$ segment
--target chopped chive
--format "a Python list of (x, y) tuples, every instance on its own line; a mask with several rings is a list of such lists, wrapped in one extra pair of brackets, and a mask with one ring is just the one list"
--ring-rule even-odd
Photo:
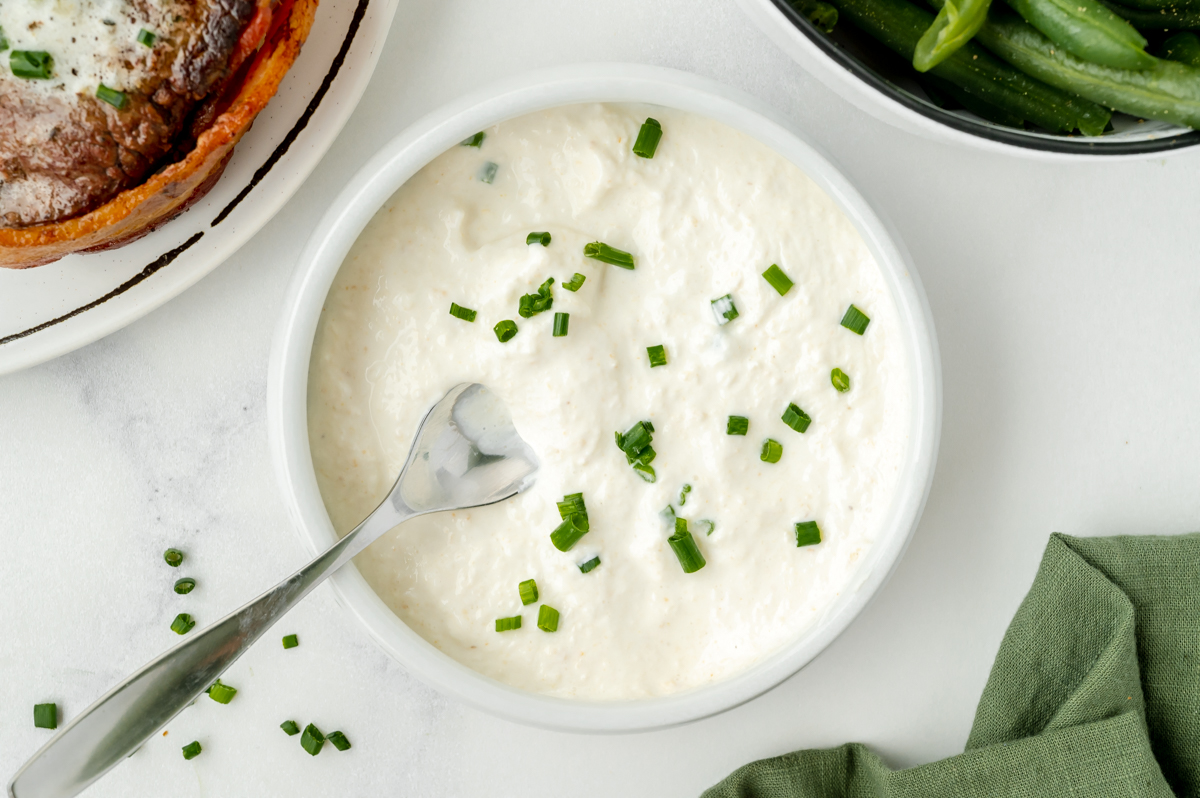
[(568, 551), (589, 531), (586, 519), (577, 514), (568, 516), (560, 524), (550, 535), (551, 542), (558, 550), (564, 552)]
[(518, 333), (518, 328), (515, 322), (511, 320), (502, 320), (496, 324), (493, 329), (500, 343), (505, 343), (512, 339)]
[(545, 247), (550, 245), (552, 238), (550, 232), (531, 232), (527, 235), (526, 244), (530, 245), (538, 243)]
[(477, 315), (477, 311), (472, 309), (466, 308), (452, 302), (449, 313), (456, 318), (469, 322), (474, 322)]
[(614, 248), (604, 243), (598, 241), (585, 244), (583, 251), (584, 256), (606, 263), (630, 270), (635, 269), (635, 259), (630, 253)]
[(201, 745), (198, 741), (194, 741), (182, 747), (182, 755), (185, 760), (191, 760), (198, 756), (202, 751)]
[(197, 624), (190, 614), (185, 613), (181, 613), (172, 621), (170, 629), (180, 635), (183, 635), (190, 631)]
[(0, 52), (7, 50), (9, 46), (9, 44), (4, 34), (2, 26), (0, 29)]
[(763, 278), (782, 296), (786, 294), (794, 285), (793, 281), (780, 269), (778, 265), (772, 264), (767, 270), (762, 273)]
[(497, 164), (489, 161), (484, 164), (481, 168), (478, 175), (480, 181), (486, 184), (492, 184), (499, 168)]
[(668, 542), (679, 561), (684, 573), (693, 573), (703, 568), (706, 562), (694, 539), (688, 530), (688, 523), (685, 519), (677, 518), (675, 522), (675, 533), (668, 538)]
[(147, 47), (153, 47), (157, 40), (157, 35), (153, 32), (146, 29), (142, 28), (137, 35), (136, 40), (141, 44)]
[(495, 632), (502, 632), (520, 629), (522, 624), (522, 615), (503, 618), (499, 618), (495, 620)]
[(564, 312), (556, 312), (554, 316), (553, 327), (552, 333), (553, 337), (564, 337), (568, 335), (569, 325), (569, 314)]
[(801, 547), (805, 546), (818, 544), (822, 542), (822, 534), (816, 521), (796, 522), (795, 528), (797, 547)]
[(781, 418), (790, 427), (794, 430), (800, 433), (804, 433), (811, 423), (811, 418), (794, 403), (789, 403)]
[(128, 99), (125, 93), (100, 84), (97, 89), (96, 93), (96, 97), (106, 103), (119, 110), (123, 110), (128, 103)]
[(560, 518), (565, 519), (572, 515), (578, 514), (587, 517), (587, 512), (582, 493), (575, 493), (564, 496), (564, 500), (557, 503), (557, 508), (560, 514)]
[(567, 290), (574, 292), (578, 291), (582, 286), (586, 280), (586, 276), (580, 273), (574, 273), (573, 278), (569, 281), (562, 283), (562, 287)]
[(845, 313), (840, 323), (844, 327), (859, 335), (863, 335), (871, 319), (859, 309), (855, 305), (851, 304)]
[(647, 483), (652, 483), (656, 482), (656, 472), (652, 466), (642, 463), (635, 463), (632, 467), (636, 474)]
[(667, 354), (664, 345), (656, 345), (647, 347), (648, 356), (651, 368), (667, 365), (668, 361)]
[(10, 54), (10, 69), (15, 77), (27, 79), (49, 79), (53, 73), (54, 60), (50, 54), (44, 51), (35, 51), (13, 50)]
[(615, 432), (616, 444), (626, 455), (627, 461), (644, 481), (651, 483), (656, 481), (656, 472), (649, 464), (654, 460), (656, 453), (651, 445), (652, 435), (654, 430), (652, 422), (642, 421), (635, 424), (625, 433)]
[(236, 688), (224, 684), (218, 679), (213, 685), (208, 688), (206, 692), (216, 702), (222, 704), (229, 704), (238, 692)]
[(749, 422), (747, 417), (730, 415), (727, 421), (727, 435), (738, 435), (743, 436), (747, 435)]
[(310, 755), (315, 756), (320, 753), (326, 739), (317, 727), (310, 723), (304, 729), (301, 739), (301, 745)]
[(58, 714), (56, 703), (46, 703), (44, 704), (36, 704), (34, 708), (34, 727), (39, 728), (50, 729), (52, 730), (57, 728)]
[(763, 441), (760, 457), (763, 462), (775, 463), (779, 462), (782, 454), (782, 445), (777, 441), (769, 438)]
[(679, 503), (681, 507), (686, 504), (687, 496), (692, 490), (692, 486), (689, 484), (684, 484), (680, 490), (679, 499)]
[(480, 148), (486, 136), (484, 132), (480, 131), (459, 143), (462, 146)]
[(662, 136), (661, 124), (653, 118), (647, 118), (640, 128), (639, 133), (632, 148), (633, 153), (640, 157), (649, 159), (653, 158)]
[(673, 526), (676, 516), (675, 508), (669, 503), (664, 509), (659, 512), (660, 517), (669, 525)]
[(711, 308), (716, 319), (718, 325), (722, 326), (737, 318), (739, 313), (730, 294), (711, 300)]
[(282, 645), (285, 650), (298, 647), (298, 637), (295, 633), (282, 637)]
[(178, 594), (185, 595), (193, 591), (196, 585), (196, 581), (191, 578), (181, 578), (174, 583), (173, 591)]
[(293, 736), (300, 733), (300, 728), (293, 720), (287, 720), (280, 724), (280, 728), (289, 736)]
[(346, 751), (352, 747), (350, 742), (342, 731), (336, 731), (331, 733), (326, 737), (327, 741), (333, 745), (338, 751)]
[(172, 567), (178, 567), (182, 562), (184, 558), (184, 554), (179, 549), (169, 548), (164, 553), (164, 559), (167, 564)]
[(837, 391), (843, 393), (849, 391), (851, 386), (851, 382), (849, 376), (839, 368), (834, 368), (831, 373), (831, 382)]
[(582, 574), (587, 574), (593, 570), (601, 564), (601, 560), (599, 556), (596, 556), (578, 566)]
[(715, 529), (715, 522), (706, 519), (696, 521), (692, 524), (696, 529), (697, 532), (701, 532), (706, 536), (710, 536)]
[(557, 631), (560, 614), (558, 610), (543, 603), (539, 609), (539, 613), (537, 623), (537, 627), (545, 632), (555, 632)]
[(519, 315), (523, 318), (528, 318), (550, 309), (553, 304), (552, 286), (555, 279), (551, 277), (544, 281), (539, 287), (536, 293), (522, 295), (519, 304)]
[(539, 595), (535, 579), (530, 579), (519, 583), (518, 587), (521, 600), (523, 605), (529, 605), (537, 602)]

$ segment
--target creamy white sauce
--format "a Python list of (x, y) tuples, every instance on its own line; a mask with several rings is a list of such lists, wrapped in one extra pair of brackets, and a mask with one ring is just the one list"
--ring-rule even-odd
[[(543, 464), (534, 488), (500, 505), (412, 520), (356, 558), (366, 580), (405, 623), (448, 655), (491, 677), (528, 690), (581, 699), (633, 699), (695, 688), (743, 670), (803, 634), (852, 582), (888, 508), (909, 439), (909, 376), (894, 304), (864, 242), (829, 197), (791, 163), (745, 135), (707, 119), (663, 108), (586, 104), (532, 114), (489, 129), (482, 148), (454, 147), (408, 181), (377, 214), (349, 253), (326, 300), (312, 355), (309, 390), (310, 440), (322, 496), (340, 534), (354, 527), (386, 495), (405, 459), (412, 435), (425, 410), (457, 382), (480, 381), (500, 395)], [(696, 537), (708, 565), (694, 574), (683, 574), (659, 512), (670, 503), (687, 519), (715, 521), (715, 532)], [(657, 483), (640, 480), (615, 445), (613, 433), (643, 419), (654, 421)], [(548, 538), (559, 522), (555, 501), (582, 490), (592, 529), (569, 553), (558, 552)], [(537, 629), (538, 605), (521, 606), (517, 583), (534, 578), (541, 600), (562, 613), (557, 633)], [(517, 316), (518, 298), (554, 276), (554, 310), (528, 319)], [(647, 115), (660, 119), (665, 133), (652, 161), (633, 156), (629, 147)], [(583, 245), (596, 239), (635, 254), (632, 272), (582, 257)], [(838, 324), (851, 302), (872, 318), (861, 338)], [(740, 317), (718, 327), (709, 301), (731, 293)], [(795, 433), (780, 418), (790, 401), (813, 417), (806, 434)], [(794, 524), (816, 519), (825, 541), (797, 549)], [(759, 275), (776, 262), (796, 284), (782, 297)], [(767, 436), (784, 444), (780, 463), (762, 463), (759, 448)], [(504, 345), (491, 329), (503, 319), (515, 319), (521, 331)], [(725, 434), (730, 413), (751, 419), (747, 437)], [(646, 347), (664, 343), (669, 365), (650, 369)], [(569, 336), (551, 337), (554, 311), (570, 313)], [(852, 389), (839, 394), (830, 383), (834, 366), (851, 375)], [(448, 315), (451, 301), (479, 312), (473, 324)], [(523, 615), (519, 631), (494, 632), (495, 619)], [(550, 231), (551, 246), (525, 245), (530, 231)], [(485, 161), (500, 165), (491, 185), (477, 180)], [(577, 271), (588, 279), (576, 294), (560, 287)], [(597, 554), (603, 563), (586, 575), (577, 566)], [(677, 498), (685, 482), (693, 487), (683, 508)]]

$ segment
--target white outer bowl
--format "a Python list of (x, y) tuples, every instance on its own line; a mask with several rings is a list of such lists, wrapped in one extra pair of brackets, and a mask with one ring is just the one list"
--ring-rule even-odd
[(425, 682), (472, 705), (512, 720), (560, 730), (603, 732), (638, 731), (684, 723), (730, 709), (774, 687), (809, 662), (849, 624), (888, 577), (914, 531), (925, 502), (934, 469), (941, 419), (940, 363), (927, 301), (905, 251), (888, 227), (823, 154), (785, 128), (770, 109), (742, 93), (686, 73), (654, 67), (605, 64), (557, 68), (512, 78), (464, 97), (419, 120), (381, 150), (352, 178), (311, 236), (292, 281), (277, 330), (270, 362), (268, 412), (271, 451), (285, 502), (307, 549), (315, 555), (338, 539), (319, 494), (307, 435), (307, 382), (311, 349), (323, 301), (347, 252), (373, 215), (403, 183), (430, 161), (471, 134), (504, 120), (555, 106), (586, 102), (628, 102), (657, 104), (710, 117), (754, 137), (796, 164), (831, 196), (859, 231), (877, 262), (897, 304), (913, 381), (911, 442), (886, 528), (861, 566), (853, 588), (845, 592), (810, 632), (750, 669), (728, 680), (667, 697), (625, 702), (586, 702), (538, 695), (505, 685), (458, 663), (413, 632), (376, 595), (352, 563), (330, 578), (338, 598), (388, 653)]

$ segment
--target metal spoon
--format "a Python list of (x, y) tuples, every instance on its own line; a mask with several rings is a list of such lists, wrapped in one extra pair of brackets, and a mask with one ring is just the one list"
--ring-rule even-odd
[(507, 406), (481, 384), (462, 384), (453, 389), (429, 411), (419, 428), (408, 459), (388, 497), (358, 526), (317, 558), (269, 591), (153, 661), (102, 697), (66, 726), (23, 766), (7, 787), (10, 798), (71, 798), (106, 773), (184, 709), (283, 615), (319, 583), (385, 533), (410, 518), (429, 513), (487, 505), (508, 499), (533, 484), (538, 467), (536, 456), (515, 430)]

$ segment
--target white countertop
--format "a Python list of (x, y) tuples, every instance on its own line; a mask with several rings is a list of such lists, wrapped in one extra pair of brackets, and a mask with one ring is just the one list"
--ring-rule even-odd
[[(574, 2), (403, 1), (368, 93), (328, 156), (285, 209), (241, 251), (190, 291), (141, 321), (83, 350), (0, 381), (0, 776), (5, 781), (51, 734), (32, 726), (32, 704), (55, 700), (67, 721), (113, 684), (179, 639), (167, 627), (184, 607), (203, 623), (232, 609), (302, 563), (305, 556), (280, 504), (266, 447), (265, 384), (270, 340), (293, 263), (326, 203), (373, 151), (423, 113), (494, 78), (541, 66), (595, 60), (639, 61), (690, 70), (738, 87), (774, 105), (831, 155), (897, 228), (913, 256), (933, 308), (943, 358), (945, 414), (938, 471), (923, 521), (893, 578), (853, 625), (810, 666), (767, 695), (729, 713), (674, 730), (626, 736), (579, 736), (524, 728), (467, 708), (424, 687), (374, 646), (324, 587), (317, 590), (223, 679), (242, 691), (228, 707), (203, 699), (92, 789), (87, 796), (429, 796), (692, 796), (751, 759), (854, 740), (870, 744), (897, 768), (960, 752), (1002, 633), (1033, 576), (1048, 534), (1180, 533), (1200, 527), (1200, 278), (1195, 245), (1198, 152), (1149, 161), (1054, 166), (938, 146), (888, 127), (839, 99), (777, 51), (730, 0), (590, 0)], [(288, 718), (346, 732), (355, 748), (311, 758), (277, 727)], [(172, 544), (188, 551), (184, 569), (166, 568), (160, 553)], [(186, 573), (200, 584), (186, 599), (171, 592), (172, 581)], [(194, 738), (206, 749), (188, 763), (179, 749)], [(302, 646), (283, 652), (278, 636), (298, 633)]]

